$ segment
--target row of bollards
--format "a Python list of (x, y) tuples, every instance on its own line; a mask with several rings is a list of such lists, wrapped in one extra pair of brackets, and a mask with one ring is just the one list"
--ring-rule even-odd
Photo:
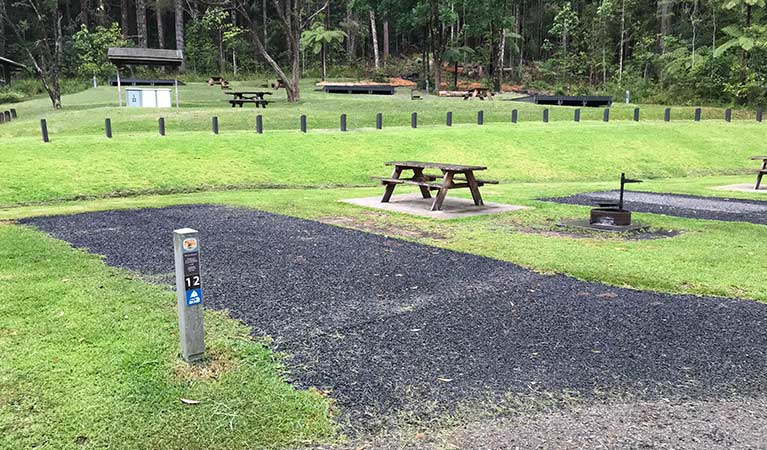
[(2, 111), (0, 113), (0, 124), (9, 123), (17, 118), (17, 113), (15, 109), (8, 109), (10, 110)]
[[(15, 109), (8, 111), (0, 112), (0, 123), (9, 122), (17, 117)], [(43, 142), (49, 142), (49, 137), (46, 119), (40, 119), (41, 131)], [(111, 119), (106, 117), (104, 126), (106, 138), (113, 138)], [(160, 136), (166, 136), (166, 123), (164, 117), (159, 117), (158, 122), (158, 131)], [(256, 117), (256, 131), (259, 135), (264, 133), (263, 118), (259, 113)], [(219, 135), (219, 120), (217, 116), (213, 116), (211, 120), (212, 133)], [(340, 131), (344, 132), (348, 131), (346, 114), (340, 114)], [(379, 130), (383, 129), (383, 113), (376, 113), (375, 128)], [(300, 115), (300, 131), (307, 134), (307, 115)], [(484, 125), (484, 110), (477, 111), (476, 121), (477, 125)], [(447, 111), (445, 121), (446, 126), (451, 127), (453, 123), (453, 111)], [(411, 128), (417, 128), (418, 122), (417, 112), (412, 112), (411, 117)], [(519, 115), (517, 109), (512, 109), (511, 114), (511, 123), (517, 124)], [(549, 109), (545, 107), (542, 111), (542, 122), (549, 123)], [(671, 108), (665, 108), (663, 119), (666, 123), (671, 121)], [(573, 117), (574, 122), (581, 122), (581, 108), (576, 108)], [(640, 122), (640, 108), (633, 108), (633, 121)], [(694, 110), (694, 121), (700, 122), (702, 113), (701, 107)], [(610, 108), (605, 108), (603, 112), (603, 122), (610, 122)], [(725, 111), (725, 121), (732, 122), (732, 109), (728, 107)], [(756, 122), (762, 122), (763, 112), (760, 108), (756, 113)]]

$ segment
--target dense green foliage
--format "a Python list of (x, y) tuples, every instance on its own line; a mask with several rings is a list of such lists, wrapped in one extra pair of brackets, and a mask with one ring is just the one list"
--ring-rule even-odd
[[(60, 37), (63, 57), (59, 73), (64, 76), (108, 76), (111, 72), (104, 60), (105, 47), (126, 44), (163, 48), (184, 47), (187, 57), (187, 70), (204, 74), (242, 72), (270, 72), (277, 66), (287, 69), (300, 64), (298, 72), (283, 71), (284, 82), (299, 74), (377, 78), (408, 75), (421, 81), (431, 79), (431, 86), (452, 87), (456, 77), (448, 74), (460, 71), (463, 79), (483, 82), (499, 89), (503, 83), (520, 84), (529, 89), (576, 94), (606, 92), (621, 98), (627, 89), (640, 102), (698, 104), (702, 103), (762, 105), (767, 91), (767, 27), (763, 0), (550, 0), (414, 0), (373, 2), (358, 0), (260, 2), (256, 0), (238, 0), (181, 2), (129, 0), (117, 5), (94, 0), (25, 0), (13, 3), (0, 0), (0, 52), (31, 66), (30, 53), (41, 63), (44, 75), (54, 72), (56, 35), (48, 18), (61, 14), (63, 31)], [(32, 12), (37, 10), (43, 12), (44, 23)], [(472, 49), (457, 55), (449, 49)], [(298, 94), (291, 89), (288, 96), (298, 99)], [(0, 98), (13, 99), (14, 95), (6, 93)]]

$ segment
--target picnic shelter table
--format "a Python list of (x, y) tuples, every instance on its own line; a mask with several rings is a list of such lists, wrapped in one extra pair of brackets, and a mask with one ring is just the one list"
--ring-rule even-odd
[(256, 107), (262, 106), (266, 108), (268, 101), (263, 97), (266, 95), (272, 95), (272, 92), (264, 91), (231, 91), (225, 93), (233, 96), (233, 98), (227, 101), (234, 107), (237, 106), (243, 107), (243, 103), (254, 103)]
[(762, 162), (761, 168), (757, 170), (757, 176), (754, 190), (759, 190), (762, 180), (763, 176), (767, 173), (767, 156), (753, 156), (749, 159), (754, 160), (761, 160)]
[[(474, 172), (486, 170), (485, 166), (462, 165), (430, 162), (404, 161), (385, 162), (385, 165), (394, 167), (391, 177), (373, 177), (386, 186), (384, 195), (382, 199), (383, 203), (389, 202), (396, 186), (402, 184), (419, 186), (423, 198), (431, 198), (430, 191), (434, 190), (438, 191), (431, 207), (432, 211), (440, 210), (449, 189), (468, 188), (471, 192), (474, 203), (477, 207), (484, 204), (478, 188), (486, 184), (499, 184), (494, 180), (480, 180), (475, 177)], [(440, 175), (424, 173), (428, 169), (435, 169), (442, 171)], [(412, 177), (403, 179), (402, 174), (407, 171), (412, 171)]]

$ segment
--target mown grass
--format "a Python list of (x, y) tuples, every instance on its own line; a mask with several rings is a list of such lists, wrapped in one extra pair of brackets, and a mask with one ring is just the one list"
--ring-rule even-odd
[[(63, 100), (64, 110), (52, 112), (49, 100), (42, 98), (13, 105), (19, 111), (19, 120), (0, 127), (0, 138), (39, 137), (39, 118), (46, 117), (51, 136), (103, 135), (104, 118), (111, 117), (115, 135), (140, 132), (156, 132), (158, 116), (166, 117), (170, 132), (207, 131), (211, 130), (211, 116), (218, 116), (222, 131), (250, 130), (254, 128), (256, 114), (263, 114), (266, 130), (298, 130), (300, 114), (307, 114), (309, 129), (338, 129), (340, 113), (347, 113), (349, 129), (374, 128), (376, 112), (384, 114), (384, 126), (410, 126), (410, 114), (417, 111), (419, 126), (444, 125), (446, 111), (452, 111), (454, 124), (475, 124), (477, 112), (483, 109), (486, 123), (510, 123), (512, 109), (518, 109), (518, 120), (523, 124), (541, 122), (544, 106), (504, 100), (511, 98), (511, 93), (496, 97), (494, 101), (464, 100), (457, 98), (442, 98), (431, 95), (420, 101), (410, 101), (409, 88), (402, 88), (393, 96), (327, 94), (315, 91), (314, 80), (307, 80), (302, 83), (302, 101), (297, 104), (288, 103), (282, 90), (269, 97), (272, 102), (266, 110), (251, 107), (232, 109), (225, 100), (232, 98), (216, 86), (210, 87), (202, 83), (191, 83), (180, 88), (181, 109), (117, 108), (117, 89), (112, 87), (101, 87), (66, 96)], [(611, 108), (610, 121), (631, 121), (634, 106), (617, 103)], [(642, 121), (662, 121), (665, 107), (657, 105), (640, 105)], [(574, 107), (549, 107), (551, 121), (572, 122)], [(672, 107), (672, 121), (691, 121), (694, 116), (694, 106)], [(724, 121), (724, 108), (704, 107), (701, 112), (704, 121)], [(603, 108), (581, 108), (581, 121), (602, 121)], [(734, 109), (732, 120), (754, 122), (755, 112), (744, 109)], [(236, 82), (233, 89), (265, 89), (255, 82)]]
[[(441, 221), (356, 207), (338, 201), (342, 199), (381, 195), (381, 188), (303, 189), (274, 189), (142, 197), (73, 202), (56, 206), (31, 206), (0, 213), (0, 220), (44, 214), (63, 214), (105, 209), (155, 207), (179, 204), (211, 203), (252, 207), (281, 214), (333, 223), (455, 250), (508, 261), (545, 273), (565, 273), (581, 279), (635, 288), (668, 292), (741, 297), (767, 301), (767, 289), (762, 276), (767, 272), (767, 261), (760, 257), (767, 249), (760, 236), (764, 233), (764, 225), (697, 220), (650, 214), (635, 214), (635, 220), (648, 224), (654, 229), (681, 232), (675, 237), (650, 240), (632, 240), (622, 236), (595, 234), (574, 235), (565, 233), (555, 224), (562, 219), (588, 218), (588, 207), (542, 202), (537, 198), (616, 188), (616, 180), (610, 182), (581, 182), (513, 183), (483, 188), (483, 196), (489, 201), (529, 206), (530, 209), (505, 214), (446, 221)], [(749, 181), (742, 177), (711, 177), (695, 179), (652, 180), (641, 185), (642, 190), (711, 195), (723, 195), (710, 187)], [(766, 199), (765, 194), (736, 192), (728, 197)]]
[(763, 126), (756, 124), (707, 124), (675, 123), (667, 124), (622, 122), (609, 124), (593, 123), (563, 123), (512, 125), (463, 126), (446, 129), (429, 128), (415, 130), (404, 128), (380, 131), (295, 133), (291, 132), (273, 132), (262, 135), (246, 132), (229, 132), (216, 136), (209, 133), (171, 133), (165, 137), (149, 134), (136, 134), (108, 140), (98, 136), (59, 137), (46, 145), (33, 138), (15, 138), (0, 156), (5, 175), (0, 178), (0, 206), (94, 196), (133, 195), (139, 193), (165, 193), (238, 187), (307, 187), (371, 185), (370, 176), (386, 174), (385, 161), (401, 159), (460, 162), (486, 165), (490, 168), (484, 176), (505, 181), (578, 181), (611, 179), (623, 170), (637, 177), (655, 178), (747, 173), (755, 167), (747, 157), (758, 152), (764, 138)]
[[(330, 439), (334, 432), (328, 401), (313, 391), (296, 391), (282, 380), (282, 363), (263, 345), (250, 339), (247, 329), (221, 313), (206, 312), (206, 337), (209, 360), (201, 367), (189, 368), (178, 359), (175, 295), (161, 287), (142, 282), (129, 273), (105, 266), (98, 258), (73, 249), (59, 241), (22, 226), (1, 225), (0, 230), (0, 422), (0, 449), (46, 448), (181, 449), (228, 449), (274, 447), (311, 440)], [(181, 398), (201, 401), (199, 405), (183, 405)]]
[[(712, 191), (711, 186), (751, 182), (752, 154), (760, 153), (764, 132), (748, 110), (735, 111), (735, 116), (751, 122), (661, 122), (663, 107), (643, 106), (643, 122), (630, 123), (631, 107), (616, 105), (609, 124), (601, 123), (601, 110), (583, 110), (583, 124), (571, 123), (572, 108), (551, 108), (551, 124), (540, 124), (541, 107), (505, 101), (483, 102), (433, 98), (411, 103), (404, 89), (396, 97), (330, 96), (304, 89), (304, 102), (292, 106), (280, 99), (264, 111), (266, 135), (252, 133), (255, 110), (221, 107), (226, 98), (218, 88), (192, 84), (182, 90), (182, 110), (116, 109), (116, 90), (102, 87), (65, 97), (65, 111), (52, 113), (45, 98), (17, 104), (21, 120), (1, 126), (0, 222), (37, 215), (64, 214), (96, 210), (201, 203), (236, 205), (333, 223), (432, 245), (509, 261), (546, 273), (556, 272), (615, 285), (671, 292), (744, 297), (767, 302), (764, 226), (637, 214), (635, 218), (657, 229), (681, 231), (676, 237), (642, 241), (616, 236), (562, 234), (555, 224), (561, 219), (586, 217), (587, 207), (540, 202), (537, 198), (615, 188), (620, 171), (648, 180), (639, 189), (746, 198), (765, 198), (757, 193)], [(263, 343), (250, 340), (247, 329), (220, 313), (206, 313), (207, 338), (212, 358), (202, 370), (190, 371), (178, 360), (174, 294), (31, 229), (10, 223), (0, 223), (0, 448), (234, 449), (279, 447), (334, 438), (329, 402), (313, 391), (296, 391), (283, 381), (280, 361)], [(486, 200), (530, 206), (524, 211), (443, 222), (356, 207), (337, 200), (381, 194), (368, 177), (386, 174), (385, 160), (417, 159), (489, 165), (486, 177), (503, 180), (504, 184), (482, 188)], [(345, 133), (317, 129), (337, 127), (340, 112), (349, 114), (349, 128), (369, 128)], [(53, 142), (39, 142), (38, 119), (47, 116)], [(113, 117), (115, 139), (105, 140), (102, 128), (104, 116)], [(156, 117), (167, 116), (169, 136), (156, 136)], [(309, 115), (309, 135), (295, 132), (301, 112)], [(221, 117), (222, 134), (214, 137), (209, 131), (211, 115)], [(386, 131), (370, 130), (378, 111), (384, 112)], [(674, 108), (673, 120), (692, 118), (692, 108)], [(455, 128), (444, 129), (444, 112), (454, 110)], [(419, 111), (419, 130), (408, 129), (411, 111)], [(485, 109), (485, 127), (473, 126), (478, 109)], [(520, 124), (507, 124), (512, 108), (520, 109)], [(722, 109), (705, 109), (704, 118), (721, 118)], [(202, 400), (200, 405), (182, 405), (180, 398)], [(285, 189), (230, 190), (244, 187), (280, 187)]]

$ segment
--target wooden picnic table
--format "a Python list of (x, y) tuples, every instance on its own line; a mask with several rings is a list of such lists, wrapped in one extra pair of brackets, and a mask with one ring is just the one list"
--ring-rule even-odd
[(254, 103), (257, 107), (262, 106), (266, 108), (268, 101), (263, 97), (266, 95), (272, 95), (272, 92), (264, 91), (231, 91), (225, 93), (233, 96), (233, 98), (227, 101), (232, 105), (233, 108), (238, 105), (242, 108), (244, 103)]
[(488, 96), (492, 101), (493, 97), (492, 91), (487, 88), (482, 87), (476, 88), (468, 89), (462, 98), (465, 100), (472, 98), (478, 98), (483, 101)]
[(767, 156), (753, 156), (749, 159), (754, 160), (761, 160), (762, 162), (761, 168), (757, 170), (757, 176), (754, 190), (759, 190), (762, 180), (763, 176), (767, 173)]
[[(431, 162), (405, 161), (385, 162), (386, 166), (395, 166), (391, 177), (373, 177), (386, 186), (384, 195), (382, 199), (383, 203), (389, 202), (396, 186), (402, 184), (415, 185), (419, 186), (423, 198), (431, 198), (431, 190), (438, 190), (431, 207), (432, 211), (440, 210), (449, 189), (466, 188), (470, 189), (475, 206), (480, 206), (484, 204), (478, 188), (486, 184), (499, 184), (494, 180), (480, 180), (475, 177), (474, 172), (486, 170), (485, 166), (451, 164)], [(441, 175), (423, 173), (427, 169), (437, 169), (441, 171)], [(409, 178), (402, 178), (403, 171), (413, 171), (413, 176)]]

